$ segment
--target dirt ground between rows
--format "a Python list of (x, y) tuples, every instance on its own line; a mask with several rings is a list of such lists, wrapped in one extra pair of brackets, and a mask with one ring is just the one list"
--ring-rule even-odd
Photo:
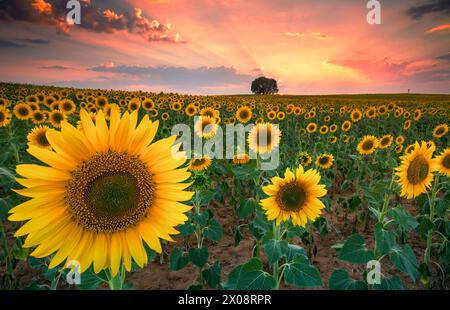
[[(327, 220), (329, 233), (324, 237), (315, 231), (314, 236), (316, 248), (315, 255), (310, 259), (320, 272), (324, 286), (314, 289), (328, 289), (328, 279), (335, 269), (346, 269), (353, 278), (359, 279), (363, 266), (339, 261), (337, 252), (331, 246), (342, 241), (355, 232), (361, 233), (365, 237), (367, 247), (372, 249), (374, 241), (372, 226), (366, 231), (358, 230), (354, 231), (354, 224), (348, 224), (345, 228), (343, 219), (337, 219), (333, 214), (325, 213), (324, 216)], [(234, 247), (234, 240), (233, 229), (236, 220), (232, 209), (214, 204), (212, 206), (216, 218), (223, 226), (223, 238), (218, 242), (207, 242), (209, 253), (209, 263), (220, 262), (222, 270), (222, 281), (238, 265), (246, 262), (251, 258), (253, 246), (252, 236), (245, 226), (242, 230), (244, 238), (238, 246)], [(155, 261), (147, 267), (137, 272), (128, 278), (136, 289), (185, 289), (196, 282), (198, 270), (191, 264), (179, 271), (170, 271), (167, 264), (160, 265), (159, 261)], [(424, 289), (419, 280), (414, 284), (409, 277), (403, 275), (385, 259), (381, 266), (383, 275), (399, 275), (407, 289)], [(418, 260), (422, 259), (425, 246), (423, 242), (419, 241), (417, 236), (411, 234), (408, 240), (414, 251)], [(282, 285), (280, 289), (298, 289), (294, 287)], [(299, 237), (293, 243), (303, 246)], [(266, 271), (270, 272), (266, 261), (264, 261)], [(266, 260), (262, 249), (261, 256)], [(352, 222), (351, 217), (348, 222)]]
[[(341, 214), (337, 216), (335, 210), (338, 206), (334, 205), (331, 211), (323, 214), (327, 221), (328, 229), (328, 234), (322, 237), (316, 230), (314, 234), (315, 254), (311, 259), (312, 263), (317, 267), (321, 275), (324, 285), (313, 289), (328, 289), (328, 280), (335, 269), (346, 269), (352, 278), (360, 279), (364, 266), (339, 261), (337, 251), (331, 247), (344, 240), (353, 233), (357, 232), (364, 236), (367, 248), (373, 248), (374, 238), (373, 223), (369, 223), (367, 231), (360, 227), (355, 228), (351, 214), (345, 224)], [(253, 238), (245, 225), (241, 230), (244, 238), (238, 246), (234, 247), (234, 238), (233, 229), (237, 222), (234, 212), (229, 206), (213, 203), (211, 207), (215, 217), (223, 225), (223, 238), (217, 242), (206, 241), (205, 245), (209, 250), (209, 258), (208, 263), (212, 264), (216, 261), (220, 262), (222, 273), (222, 281), (226, 281), (226, 276), (238, 265), (250, 260), (253, 247)], [(186, 289), (191, 285), (196, 284), (198, 270), (191, 264), (178, 271), (169, 271), (168, 258), (171, 247), (167, 247), (161, 265), (159, 257), (143, 269), (127, 276), (127, 282), (131, 283), (135, 289)], [(15, 268), (19, 290), (27, 287), (34, 278), (41, 284), (48, 283), (39, 272), (33, 269), (26, 262), (20, 261)], [(402, 281), (407, 289), (424, 289), (420, 281), (413, 283), (411, 279), (400, 272), (390, 264), (389, 259), (384, 259), (381, 266), (383, 275), (400, 275)], [(413, 232), (408, 235), (408, 241), (417, 256), (418, 261), (422, 260), (425, 247), (424, 242), (419, 240), (418, 236)], [(8, 223), (6, 230), (11, 243), (16, 224)], [(262, 249), (261, 254), (265, 267), (265, 271), (270, 271)], [(304, 246), (299, 238), (295, 238), (293, 243)], [(298, 289), (295, 287), (282, 285), (280, 289)], [(69, 288), (61, 282), (59, 288), (64, 289)], [(181, 244), (181, 239), (176, 242)], [(4, 269), (0, 269), (3, 274)]]

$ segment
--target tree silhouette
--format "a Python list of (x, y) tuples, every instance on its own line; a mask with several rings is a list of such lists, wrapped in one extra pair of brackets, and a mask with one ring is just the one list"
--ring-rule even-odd
[(251, 91), (255, 94), (274, 94), (278, 92), (278, 89), (276, 80), (274, 79), (267, 78), (263, 76), (264, 77), (259, 77), (252, 82), (251, 87)]

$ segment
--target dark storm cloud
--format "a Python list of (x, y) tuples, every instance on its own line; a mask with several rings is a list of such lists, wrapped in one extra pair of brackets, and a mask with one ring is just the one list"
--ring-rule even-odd
[(14, 42), (6, 40), (4, 40), (0, 39), (0, 48), (11, 48), (24, 47), (24, 45), (18, 44)]
[[(90, 0), (80, 0), (81, 4), (81, 24), (75, 26), (99, 33), (113, 33), (119, 31), (126, 31), (130, 33), (136, 33), (141, 35), (149, 41), (162, 41), (176, 43), (184, 43), (177, 34), (170, 33), (171, 24), (163, 24), (156, 20), (151, 20), (143, 16), (142, 10), (138, 8), (134, 8), (134, 10), (121, 13), (117, 13), (114, 9), (109, 8), (103, 9), (96, 6), (92, 5)], [(68, 12), (66, 5), (67, 1), (33, 0), (11, 0), (7, 1), (0, 1), (0, 20), (11, 22), (19, 21), (45, 25), (56, 26), (59, 32), (69, 33), (72, 27), (65, 22), (65, 17)]]
[(97, 72), (107, 72), (139, 77), (144, 81), (150, 81), (153, 83), (158, 83), (170, 85), (191, 85), (196, 86), (213, 85), (236, 84), (250, 83), (253, 77), (254, 76), (238, 73), (233, 67), (201, 67), (197, 68), (175, 67), (144, 67), (121, 65), (117, 66), (111, 65), (104, 65), (90, 68), (90, 70)]
[(442, 60), (450, 61), (450, 53), (436, 57), (437, 59)]
[(405, 12), (412, 18), (415, 19), (419, 19), (428, 14), (433, 13), (438, 13), (446, 15), (450, 15), (450, 0), (435, 0), (428, 3), (418, 6), (412, 7)]
[(63, 71), (64, 70), (68, 70), (72, 69), (72, 68), (64, 66), (58, 65), (54, 65), (52, 66), (44, 66), (40, 67), (40, 69), (53, 70), (59, 70)]

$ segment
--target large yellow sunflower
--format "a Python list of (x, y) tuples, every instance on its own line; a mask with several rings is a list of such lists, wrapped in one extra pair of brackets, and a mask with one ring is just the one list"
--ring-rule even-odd
[(252, 111), (249, 107), (245, 106), (244, 106), (240, 108), (239, 108), (236, 113), (236, 117), (238, 121), (245, 124), (246, 123), (250, 120), (251, 120), (253, 115)]
[(278, 127), (270, 123), (261, 123), (253, 127), (249, 133), (248, 138), (249, 148), (256, 153), (263, 154), (269, 153), (278, 146), (280, 141), (281, 133)]
[(62, 122), (62, 131), (48, 131), (47, 138), (54, 151), (44, 150), (30, 144), (28, 152), (49, 166), (31, 164), (17, 165), (17, 173), (23, 177), (16, 180), (26, 189), (16, 190), (18, 194), (32, 199), (10, 210), (10, 221), (28, 221), (16, 232), (16, 236), (26, 236), (24, 247), (37, 247), (30, 255), (37, 257), (46, 257), (54, 253), (49, 268), (74, 260), (79, 261), (81, 273), (92, 265), (96, 273), (109, 267), (114, 277), (122, 264), (130, 272), (132, 259), (142, 268), (147, 262), (147, 256), (143, 241), (153, 250), (161, 252), (160, 238), (173, 242), (170, 235), (179, 233), (173, 228), (187, 220), (185, 214), (191, 207), (179, 202), (189, 200), (193, 193), (184, 191), (190, 184), (181, 182), (191, 176), (187, 169), (176, 169), (186, 161), (184, 153), (178, 152), (178, 146), (173, 146), (176, 136), (151, 143), (158, 129), (158, 122), (151, 122), (146, 115), (137, 126), (138, 112), (126, 113), (122, 116), (116, 107), (111, 113), (109, 128), (102, 111), (97, 114), (95, 126), (86, 110), (81, 111), (82, 130), (78, 130), (67, 122)]
[(450, 148), (447, 148), (436, 158), (437, 168), (439, 172), (446, 175), (446, 176), (450, 176)]
[(308, 220), (315, 221), (320, 215), (325, 205), (318, 198), (325, 196), (327, 191), (324, 185), (319, 184), (321, 176), (316, 170), (312, 169), (305, 171), (301, 165), (293, 173), (290, 169), (286, 169), (284, 178), (274, 177), (270, 180), (273, 183), (262, 188), (269, 197), (260, 201), (260, 203), (269, 221), (275, 219), (278, 226), (283, 221), (287, 221), (291, 218), (294, 225), (305, 227)]
[(376, 137), (371, 135), (368, 135), (363, 137), (357, 146), (357, 150), (360, 154), (364, 155), (368, 155), (374, 153), (376, 149), (379, 145), (379, 141)]
[(401, 157), (402, 160), (400, 166), (395, 169), (398, 177), (398, 182), (401, 186), (401, 196), (407, 197), (409, 199), (414, 198), (427, 191), (431, 184), (434, 176), (433, 172), (437, 170), (436, 161), (432, 157), (435, 149), (432, 145), (429, 149), (424, 141), (420, 145), (417, 141), (412, 152)]

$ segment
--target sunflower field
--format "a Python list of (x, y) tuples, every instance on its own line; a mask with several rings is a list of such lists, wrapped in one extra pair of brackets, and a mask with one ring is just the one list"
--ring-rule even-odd
[[(0, 93), (0, 289), (298, 289), (367, 290), (449, 289), (450, 251), (448, 213), (450, 204), (450, 96), (438, 95), (258, 96), (197, 96), (159, 93), (44, 87), (1, 83)], [(204, 145), (216, 138), (221, 127), (234, 124), (255, 124), (245, 135), (246, 149), (236, 148), (232, 158), (219, 159), (201, 154), (189, 156), (171, 129), (177, 124), (187, 124)], [(263, 157), (272, 154), (280, 157), (275, 169), (262, 169)]]

